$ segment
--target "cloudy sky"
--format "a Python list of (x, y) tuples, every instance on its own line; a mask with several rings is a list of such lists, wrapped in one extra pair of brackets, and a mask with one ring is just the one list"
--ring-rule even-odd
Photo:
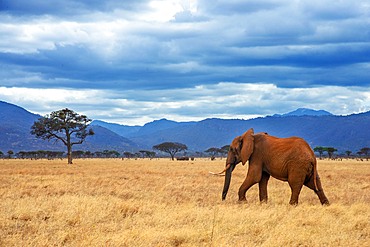
[(133, 1), (99, 0), (0, 0), (0, 100), (20, 105), (30, 111), (44, 115), (56, 110), (68, 107), (91, 118), (130, 125), (141, 124), (157, 119), (164, 118), (180, 121), (199, 120), (212, 117), (227, 118), (247, 118), (288, 112), (301, 107), (326, 110), (336, 114), (346, 115), (370, 110), (370, 0), (214, 0), (137, 0)]

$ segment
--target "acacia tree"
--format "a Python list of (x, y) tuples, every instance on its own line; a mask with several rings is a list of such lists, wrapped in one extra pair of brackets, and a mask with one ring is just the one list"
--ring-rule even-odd
[(130, 152), (127, 152), (127, 151), (122, 154), (127, 158), (133, 158), (134, 156), (134, 154)]
[(146, 157), (151, 159), (155, 157), (155, 152), (150, 151), (146, 150), (140, 150), (139, 153), (141, 153), (143, 158), (144, 158)]
[(14, 151), (12, 150), (8, 150), (7, 152), (9, 160), (10, 158), (11, 160), (11, 158), (14, 153)]
[(230, 145), (223, 145), (225, 146), (221, 147), (221, 151), (222, 150), (227, 153), (228, 153), (229, 149), (230, 149)]
[(31, 133), (37, 137), (45, 140), (49, 140), (54, 139), (57, 141), (61, 141), (67, 148), (68, 164), (72, 164), (72, 146), (76, 144), (82, 144), (85, 140), (87, 136), (95, 134), (91, 128), (88, 128), (89, 124), (92, 120), (88, 118), (84, 115), (81, 115), (67, 108), (61, 110), (52, 112), (51, 114), (41, 118), (32, 125), (31, 129)]
[(368, 155), (370, 151), (370, 148), (369, 147), (365, 147), (360, 149), (360, 153), (364, 155), (368, 161)]
[(170, 154), (172, 160), (174, 160), (174, 158), (175, 154), (181, 151), (187, 150), (188, 149), (186, 145), (184, 144), (173, 142), (166, 142), (153, 146), (153, 150), (154, 149)]
[(319, 155), (320, 159), (322, 159), (322, 155), (325, 150), (325, 147), (319, 146), (318, 146), (313, 149), (314, 151), (319, 153), (320, 157)]
[(205, 152), (210, 154), (211, 156), (212, 161), (217, 155), (218, 154), (222, 152), (223, 151), (219, 148), (214, 147), (210, 148), (206, 150), (205, 151)]
[(338, 150), (333, 147), (326, 147), (325, 150), (328, 154), (330, 160), (333, 156), (334, 152), (335, 152)]
[(348, 150), (345, 151), (345, 152), (347, 156), (348, 159), (352, 153), (352, 151)]

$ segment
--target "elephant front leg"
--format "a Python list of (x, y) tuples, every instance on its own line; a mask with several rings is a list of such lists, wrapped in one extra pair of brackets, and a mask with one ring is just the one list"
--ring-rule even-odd
[(238, 195), (239, 197), (239, 201), (246, 201), (246, 193), (249, 188), (253, 185), (257, 183), (258, 182), (254, 182), (248, 181), (247, 183), (245, 180), (239, 189)]
[(239, 194), (238, 192), (239, 197), (239, 201), (245, 201), (246, 199), (246, 193), (249, 188), (255, 184), (259, 182), (260, 182), (262, 174), (261, 173), (263, 172), (258, 172), (258, 170), (251, 169), (251, 165), (249, 168), (249, 170), (247, 176), (245, 180), (242, 184), (239, 189)]
[(269, 178), (270, 178), (270, 174), (263, 172), (262, 175), (261, 181), (259, 183), (259, 194), (260, 202), (267, 202), (268, 200), (267, 186)]

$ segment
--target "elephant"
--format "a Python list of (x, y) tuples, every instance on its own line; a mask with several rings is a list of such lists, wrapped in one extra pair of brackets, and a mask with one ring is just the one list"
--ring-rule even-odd
[(317, 195), (322, 205), (329, 205), (329, 201), (324, 193), (317, 170), (317, 163), (314, 153), (306, 141), (298, 137), (280, 138), (269, 135), (266, 133), (260, 133), (254, 134), (253, 127), (242, 135), (235, 138), (231, 143), (226, 162), (226, 166), (223, 172), (226, 172), (222, 196), (222, 200), (225, 200), (230, 184), (232, 172), (240, 162), (244, 165), (249, 160), (249, 165), (247, 175), (238, 192), (239, 201), (246, 201), (246, 193), (249, 188), (258, 182), (259, 186), (259, 198), (261, 202), (267, 202), (268, 197), (267, 190), (267, 186), (270, 176), (283, 181), (287, 181), (291, 189), (290, 205), (297, 205), (299, 196), (301, 189), (304, 185), (313, 190)]

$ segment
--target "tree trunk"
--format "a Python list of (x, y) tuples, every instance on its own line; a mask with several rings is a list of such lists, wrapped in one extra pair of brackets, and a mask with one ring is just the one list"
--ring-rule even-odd
[(66, 131), (66, 137), (67, 141), (66, 144), (67, 148), (67, 152), (68, 164), (73, 164), (72, 161), (72, 147), (70, 134), (68, 128)]
[(71, 145), (67, 145), (67, 152), (68, 164), (73, 164), (72, 159), (72, 150)]

